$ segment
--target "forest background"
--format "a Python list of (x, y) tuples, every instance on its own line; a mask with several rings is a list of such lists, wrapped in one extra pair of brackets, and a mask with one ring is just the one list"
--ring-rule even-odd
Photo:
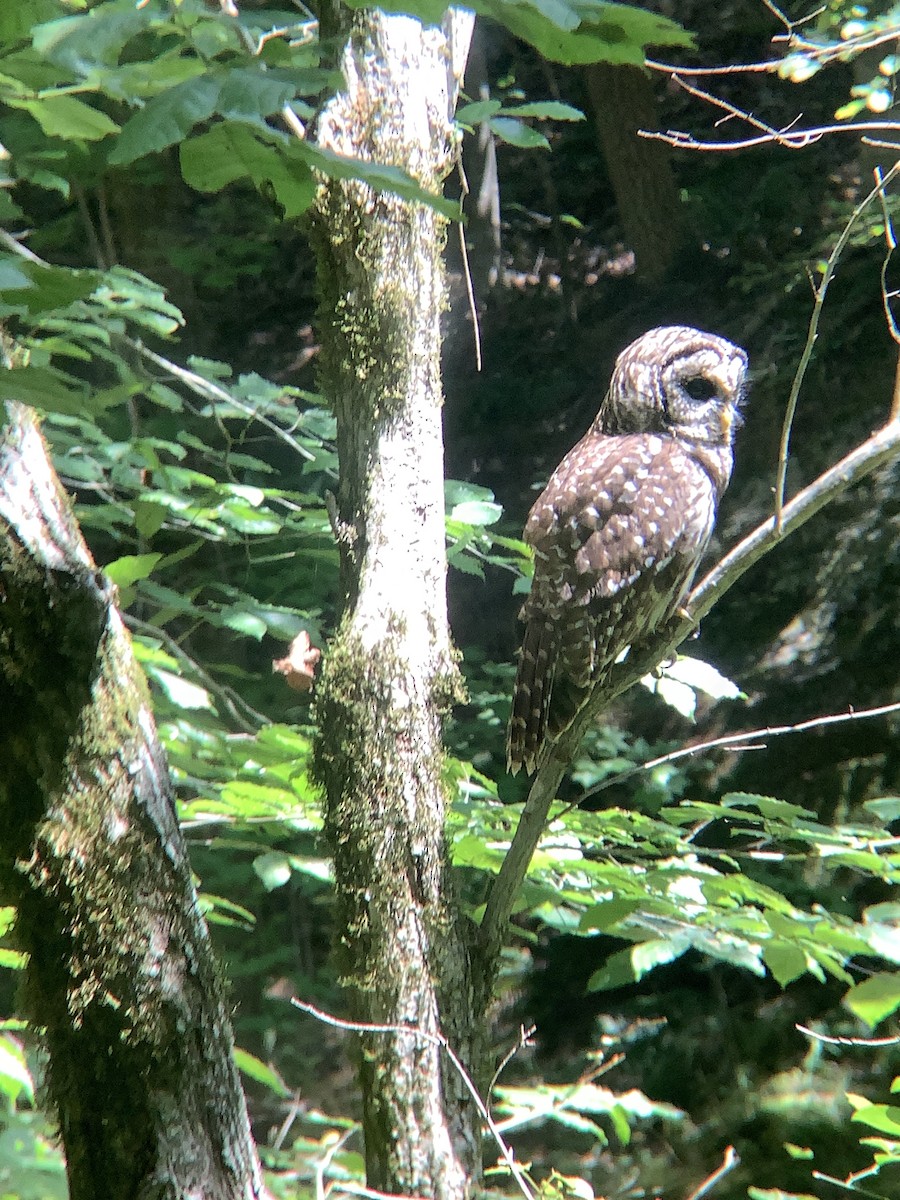
[[(316, 721), (313, 654), (273, 672), (299, 634), (324, 650), (340, 616), (339, 559), (329, 498), (337, 479), (334, 416), (319, 393), (316, 270), (307, 216), (319, 171), (344, 171), (324, 154), (272, 131), (286, 105), (305, 123), (340, 82), (335, 14), (211, 6), (23, 0), (0, 11), (3, 183), (0, 195), (4, 400), (33, 405), (92, 552), (114, 584), (149, 684), (205, 913), (226, 972), (254, 1133), (276, 1195), (359, 1189), (363, 1166), (352, 1034), (290, 1004), (291, 996), (340, 1019), (348, 1013), (332, 948), (340, 935), (318, 789), (307, 773)], [(895, 820), (900, 814), (895, 711), (712, 749), (644, 768), (690, 743), (896, 704), (900, 657), (898, 467), (888, 462), (762, 559), (720, 601), (682, 652), (721, 673), (683, 666), (621, 698), (586, 739), (520, 897), (491, 1012), (491, 1055), (515, 1051), (490, 1095), (496, 1127), (545, 1193), (629, 1197), (742, 1196), (898, 1194), (900, 1117), (889, 1101), (897, 1059), (888, 1024), (875, 1044), (856, 1044), (900, 1008)], [(860, 139), (890, 140), (899, 18), (893, 9), (830, 4), (812, 15), (746, 0), (726, 5), (697, 2), (621, 14), (622, 49), (591, 65), (534, 31), (479, 18), (458, 114), (463, 156), (446, 192), (465, 192), (464, 256), (455, 222), (447, 233), (450, 304), (443, 318), (449, 612), (468, 695), (447, 720), (448, 834), (462, 902), (477, 920), (526, 789), (503, 773), (503, 743), (529, 559), (518, 537), (535, 492), (594, 416), (619, 349), (654, 324), (685, 323), (726, 335), (749, 351), (753, 381), (710, 563), (771, 514), (785, 413), (800, 363), (806, 365), (791, 431), (789, 497), (884, 424), (894, 396), (898, 343), (892, 323), (893, 151)], [(15, 1005), (21, 955), (5, 908), (2, 1194), (26, 1198), (67, 1194), (53, 1120), (34, 1098), (43, 1063)], [(231, 91), (205, 95), (184, 62), (229, 63)], [(414, 182), (368, 164), (363, 179), (421, 201)], [(269, 73), (254, 75), (228, 32), (237, 19)], [(729, 73), (697, 76), (637, 66), (647, 56)], [(105, 18), (87, 35), (55, 23), (88, 7)], [(757, 144), (711, 151), (686, 144), (747, 139)], [(487, 1180), (504, 1193), (515, 1186), (501, 1162)], [(824, 125), (837, 131), (812, 139), (789, 134)], [(684, 131), (652, 142), (635, 130)], [(778, 58), (778, 69), (736, 70)]]

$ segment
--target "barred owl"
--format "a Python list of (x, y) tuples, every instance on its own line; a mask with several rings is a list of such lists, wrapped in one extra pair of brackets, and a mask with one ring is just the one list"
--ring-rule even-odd
[(591, 429), (560, 463), (529, 515), (523, 537), (534, 548), (535, 566), (532, 590), (519, 615), (525, 624), (508, 734), (507, 751), (509, 771), (535, 771), (551, 746), (570, 726), (625, 650), (669, 619), (684, 598), (712, 534), (718, 506), (732, 470), (732, 443), (747, 367), (746, 353), (722, 338), (683, 326), (655, 328), (635, 341), (618, 357), (607, 394)]

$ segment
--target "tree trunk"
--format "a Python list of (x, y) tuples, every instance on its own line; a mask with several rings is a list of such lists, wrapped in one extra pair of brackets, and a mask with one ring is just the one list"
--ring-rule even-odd
[(0, 887), (3, 903), (16, 904), (18, 946), (28, 954), (23, 1001), (30, 1021), (45, 1032), (48, 1096), (55, 1108), (65, 1148), (71, 1200), (184, 1200), (249, 1200), (264, 1193), (234, 1059), (229, 1019), (176, 818), (165, 758), (158, 743), (147, 693), (116, 607), (114, 590), (97, 571), (52, 468), (31, 411), (10, 405), (0, 442)]
[[(322, 186), (314, 230), (321, 292), (321, 384), (336, 412), (341, 475), (335, 525), (344, 550), (345, 615), (326, 657), (318, 690), (316, 771), (326, 791), (326, 826), (333, 853), (341, 919), (341, 965), (358, 1021), (396, 1028), (361, 1035), (361, 1070), (368, 1183), (382, 1191), (457, 1200), (478, 1188), (481, 1123), (461, 1080), (435, 1039), (443, 1036), (466, 1063), (473, 1062), (474, 1022), (465, 935), (451, 893), (443, 832), (446, 800), (442, 779), (441, 716), (460, 693), (446, 615), (439, 318), (445, 305), (443, 265), (444, 222), (430, 209), (351, 181), (330, 181)], [(319, 143), (335, 151), (404, 168), (428, 189), (437, 189), (453, 162), (452, 113), (471, 30), (472, 14), (448, 13), (442, 29), (426, 28), (411, 18), (370, 11), (355, 16), (343, 65), (347, 88), (329, 104), (319, 123)]]
[(651, 80), (645, 71), (637, 67), (597, 63), (586, 67), (586, 77), (598, 135), (625, 236), (635, 255), (636, 275), (641, 281), (652, 283), (661, 279), (671, 265), (681, 245), (683, 229), (680, 200), (671, 165), (671, 152), (662, 143), (639, 137), (640, 129), (657, 129), (659, 121)]

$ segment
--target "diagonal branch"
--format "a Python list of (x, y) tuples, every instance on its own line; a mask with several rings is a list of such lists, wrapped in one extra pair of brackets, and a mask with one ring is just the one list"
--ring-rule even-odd
[(483, 967), (485, 1003), (510, 916), (560, 783), (582, 737), (612, 701), (676, 651), (701, 620), (756, 562), (850, 487), (900, 455), (900, 419), (894, 419), (812, 482), (782, 509), (780, 528), (774, 516), (764, 521), (723, 558), (692, 591), (685, 607), (687, 615), (656, 632), (648, 641), (632, 648), (628, 656), (614, 668), (602, 692), (596, 693), (564, 738), (553, 746), (552, 755), (538, 769), (509, 850), (497, 876), (493, 880), (481, 926), (479, 948)]

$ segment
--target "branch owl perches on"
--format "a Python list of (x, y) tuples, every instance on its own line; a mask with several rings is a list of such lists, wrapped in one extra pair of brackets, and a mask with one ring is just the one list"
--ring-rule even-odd
[(533, 588), (519, 615), (525, 624), (506, 747), (510, 772), (536, 770), (550, 747), (568, 729), (624, 651), (667, 621), (685, 596), (712, 534), (719, 502), (732, 473), (732, 446), (747, 369), (746, 353), (725, 339), (684, 326), (658, 327), (639, 338), (619, 355), (606, 397), (590, 430), (562, 461), (528, 516), (524, 536), (535, 552)]

